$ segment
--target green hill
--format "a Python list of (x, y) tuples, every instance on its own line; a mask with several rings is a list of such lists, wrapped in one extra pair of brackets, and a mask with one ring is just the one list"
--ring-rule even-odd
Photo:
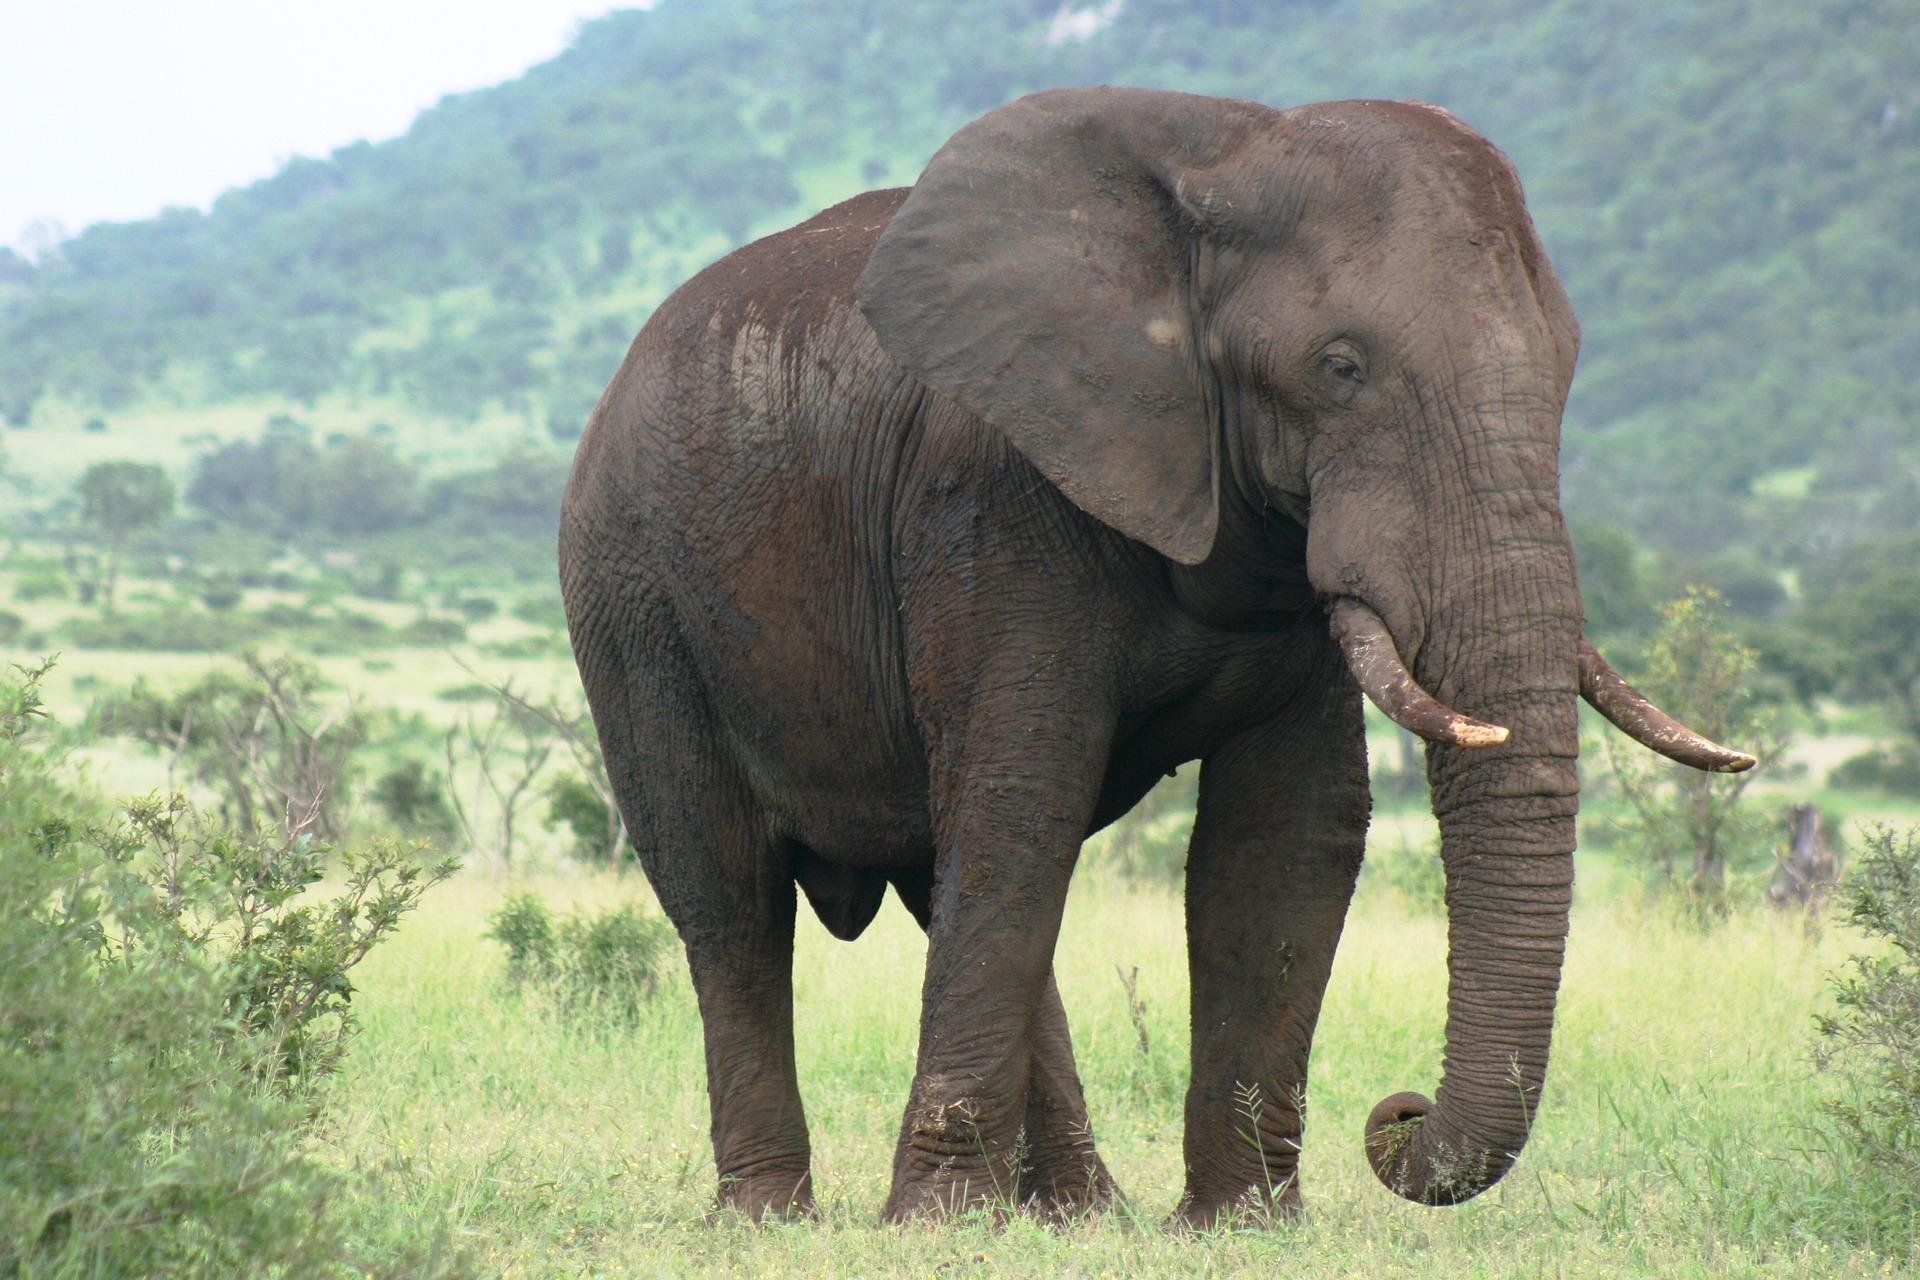
[(1920, 82), (1920, 7), (1906, 0), (1444, 3), (1440, 0), (1104, 0), (933, 0), (908, 6), (865, 0), (671, 0), (588, 23), (568, 51), (510, 83), (444, 100), (395, 141), (354, 145), (224, 195), (210, 209), (88, 229), (37, 265), (0, 252), (0, 414), (17, 426), (57, 406), (221, 405), (237, 401), (380, 402), (459, 427), (506, 413), (569, 436), (653, 303), (705, 260), (860, 188), (909, 180), (940, 140), (966, 119), (1034, 87), (1116, 81), (1254, 98), (1278, 105), (1343, 96), (1416, 97), (1448, 106), (1511, 153), (1588, 336), (1567, 430), (1566, 482), (1572, 512), (1692, 555), (1746, 541), (1809, 563), (1867, 531), (1920, 520)]

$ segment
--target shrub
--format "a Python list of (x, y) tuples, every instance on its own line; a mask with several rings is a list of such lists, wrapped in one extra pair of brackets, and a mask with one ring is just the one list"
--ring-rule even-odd
[(1381, 887), (1398, 896), (1408, 908), (1423, 914), (1442, 914), (1445, 906), (1445, 874), (1437, 837), (1416, 849), (1403, 839), (1395, 847), (1376, 840), (1368, 849), (1362, 870), (1362, 885)]
[(1107, 868), (1127, 879), (1178, 885), (1183, 876), (1197, 797), (1197, 771), (1191, 770), (1158, 783), (1128, 814), (1097, 835), (1083, 856), (1090, 865)]
[(371, 1258), (359, 1225), (343, 1215), (353, 1179), (314, 1157), (312, 1122), (324, 1097), (314, 1087), (334, 1067), (351, 1029), (349, 972), (450, 865), (422, 868), (392, 847), (346, 855), (347, 888), (329, 899), (301, 904), (324, 851), (303, 836), (282, 846), (204, 826), (178, 799), (137, 801), (112, 822), (67, 779), (61, 758), (35, 738), (42, 667), (0, 690), (0, 934), (0, 1201), (0, 1274), (12, 1276), (448, 1274), (464, 1264), (429, 1253)]
[(1816, 1019), (1821, 1040), (1815, 1058), (1822, 1067), (1841, 1066), (1849, 1087), (1846, 1095), (1828, 1104), (1842, 1152), (1852, 1167), (1847, 1180), (1856, 1199), (1873, 1204), (1873, 1217), (1890, 1242), (1912, 1242), (1920, 1230), (1920, 829), (1897, 839), (1886, 827), (1868, 831), (1865, 847), (1837, 891), (1846, 918), (1876, 946), (1854, 956), (1830, 980), (1836, 1011)]
[(183, 652), (220, 652), (256, 640), (264, 631), (259, 621), (244, 615), (223, 616), (175, 605), (121, 612), (113, 616), (80, 617), (68, 621), (61, 629), (67, 641), (80, 648)]
[(104, 734), (130, 738), (165, 751), (172, 763), (217, 794), (227, 823), (246, 835), (270, 828), (290, 833), (297, 822), (312, 826), (319, 834), (335, 840), (345, 835), (345, 808), (354, 752), (366, 739), (369, 722), (350, 698), (342, 709), (322, 702), (324, 683), (317, 669), (297, 658), (248, 653), (237, 670), (216, 669), (173, 695), (158, 693), (143, 680), (125, 692), (102, 700), (97, 712), (98, 726)]
[(45, 560), (37, 560), (24, 565), (19, 572), (14, 585), (14, 598), (21, 602), (68, 598), (73, 593), (69, 578), (55, 563)]
[(466, 624), (459, 619), (447, 617), (421, 616), (410, 621), (399, 632), (399, 642), (411, 645), (440, 646), (458, 643), (466, 639)]
[(0, 608), (0, 644), (11, 643), (18, 639), (25, 630), (25, 620), (21, 615)]
[(1896, 795), (1920, 793), (1920, 752), (1909, 745), (1896, 748), (1873, 750), (1851, 757), (1834, 768), (1828, 776), (1828, 785), (1836, 788), (1877, 790)]
[(564, 831), (568, 837), (566, 852), (570, 857), (586, 863), (607, 865), (617, 864), (625, 843), (617, 809), (611, 808), (608, 798), (586, 777), (578, 773), (568, 773), (554, 780), (546, 789), (549, 805), (546, 825), (549, 830)]
[(504, 641), (482, 641), (476, 648), (492, 657), (512, 659), (564, 656), (569, 653), (564, 632), (527, 635)]
[[(1658, 758), (1609, 734), (1603, 739), (1613, 781), (1633, 816), (1624, 825), (1622, 845), (1640, 860), (1656, 889), (1678, 889), (1694, 918), (1704, 922), (1725, 914), (1729, 872), (1752, 878), (1771, 869), (1776, 813), (1762, 813), (1746, 794), (1758, 770), (1729, 775), (1703, 773)], [(1667, 711), (1714, 740), (1751, 751), (1764, 760), (1776, 759), (1785, 743), (1780, 706), (1761, 689), (1756, 652), (1737, 641), (1725, 622), (1726, 604), (1712, 589), (1694, 587), (1659, 609), (1663, 623), (1650, 648), (1644, 689)]]
[(441, 842), (449, 842), (457, 831), (457, 823), (447, 798), (445, 778), (429, 772), (421, 760), (410, 758), (400, 762), (379, 777), (371, 789), (371, 799), (401, 831)]
[(600, 1014), (618, 1022), (632, 1022), (659, 985), (664, 960), (675, 936), (668, 923), (627, 903), (594, 916), (578, 915), (555, 921), (546, 905), (533, 895), (524, 893), (511, 896), (492, 917), (488, 935), (507, 949), (506, 982), (512, 992), (540, 991), (568, 1016)]
[(236, 607), (243, 598), (242, 589), (230, 575), (221, 575), (210, 579), (201, 586), (199, 596), (202, 603), (211, 611), (226, 612)]
[(449, 604), (471, 622), (483, 622), (498, 615), (500, 607), (498, 601), (492, 597), (481, 595), (469, 595), (456, 598)]
[(566, 624), (561, 599), (556, 591), (542, 591), (523, 597), (514, 603), (511, 609), (512, 616), (531, 625), (557, 630), (564, 630)]
[(120, 820), (96, 829), (88, 837), (101, 856), (101, 904), (117, 930), (103, 945), (105, 958), (116, 964), (133, 955), (186, 967), (209, 963), (219, 986), (229, 1057), (250, 1062), (256, 1073), (283, 1086), (328, 1074), (336, 1067), (352, 1027), (348, 973), (414, 907), (423, 891), (454, 872), (452, 859), (423, 866), (415, 853), (388, 841), (338, 853), (339, 891), (325, 898), (311, 898), (335, 852), (311, 835), (312, 815), (271, 837), (207, 826), (180, 795), (129, 800)]
[(435, 695), (437, 699), (452, 703), (486, 703), (497, 699), (497, 692), (493, 687), (479, 681), (467, 681), (440, 689)]

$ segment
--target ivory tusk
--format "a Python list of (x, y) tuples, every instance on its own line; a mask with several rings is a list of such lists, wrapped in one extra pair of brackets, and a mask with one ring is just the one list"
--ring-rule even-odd
[(1579, 646), (1580, 693), (1605, 718), (1630, 737), (1658, 753), (1680, 763), (1706, 772), (1742, 772), (1756, 765), (1755, 756), (1723, 747), (1668, 716), (1622, 678), (1584, 637)]
[(1394, 722), (1426, 740), (1468, 748), (1494, 746), (1506, 742), (1510, 735), (1504, 727), (1471, 718), (1444, 705), (1424, 690), (1407, 670), (1383, 621), (1371, 608), (1353, 598), (1341, 598), (1329, 610), (1331, 630), (1360, 689)]

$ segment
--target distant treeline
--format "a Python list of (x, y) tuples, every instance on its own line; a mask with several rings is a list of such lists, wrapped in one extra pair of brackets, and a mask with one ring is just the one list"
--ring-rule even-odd
[(415, 466), (398, 453), (378, 427), (364, 434), (337, 434), (317, 443), (310, 427), (287, 415), (275, 415), (256, 439), (241, 439), (214, 446), (193, 459), (186, 500), (203, 515), (223, 523), (271, 535), (317, 532), (348, 537), (432, 524), (456, 534), (500, 533), (551, 537), (555, 531), (567, 462), (554, 452), (512, 451), (489, 466), (424, 482)]
[(1429, 0), (1250, 3), (1245, 0), (935, 0), (906, 7), (872, 0), (668, 0), (590, 22), (567, 52), (510, 83), (445, 100), (396, 141), (351, 146), (221, 197), (211, 209), (89, 229), (34, 265), (0, 251), (0, 415), (20, 424), (47, 395), (110, 406), (141, 400), (163, 377), (217, 399), (268, 394), (308, 402), (332, 393), (388, 395), (454, 421), (499, 404), (546, 418), (562, 437), (577, 428), (648, 308), (687, 272), (732, 244), (865, 186), (907, 179), (956, 125), (1028, 89), (1107, 80), (1249, 97), (1281, 105), (1345, 95), (1415, 97), (1447, 105), (1512, 153), (1587, 334), (1567, 435), (1566, 484), (1574, 513), (1688, 553), (1762, 544), (1770, 563), (1809, 567), (1866, 533), (1920, 520), (1920, 82), (1911, 75), (1920, 8), (1904, 0), (1816, 0), (1785, 6), (1726, 0), (1468, 5)]

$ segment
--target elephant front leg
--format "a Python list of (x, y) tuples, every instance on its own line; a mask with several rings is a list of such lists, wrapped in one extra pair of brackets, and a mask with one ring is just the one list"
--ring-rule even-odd
[(1209, 1226), (1227, 1217), (1291, 1215), (1301, 1203), (1298, 1163), (1306, 1099), (1308, 1060), (1315, 1023), (1361, 862), (1370, 802), (1359, 699), (1347, 681), (1337, 678), (1284, 719), (1234, 741), (1205, 761), (1186, 881), (1192, 1000), (1192, 1078), (1186, 1106), (1185, 1192), (1175, 1217), (1188, 1225)]
[(1111, 1186), (1092, 1148), (1050, 968), (1071, 872), (1097, 796), (1110, 722), (1088, 723), (1072, 714), (1072, 700), (1056, 700), (1029, 716), (999, 708), (977, 717), (967, 728), (965, 756), (936, 771), (935, 813), (939, 863), (931, 897), (919, 1057), (896, 1154), (887, 1219), (1020, 1204), (1042, 1169), (1063, 1198), (1081, 1195), (1067, 1183), (1085, 1180), (1089, 1197)]

